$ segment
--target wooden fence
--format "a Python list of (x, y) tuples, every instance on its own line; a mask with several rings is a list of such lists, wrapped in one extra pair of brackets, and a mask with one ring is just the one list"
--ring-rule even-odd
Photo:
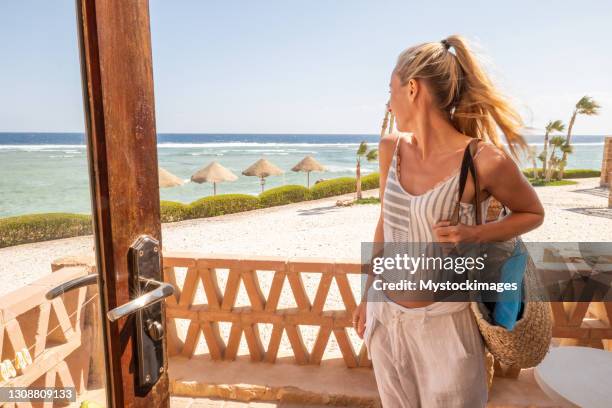
[[(249, 257), (245, 259), (235, 256), (207, 256), (188, 254), (165, 254), (164, 259), (164, 279), (177, 287), (176, 296), (166, 300), (167, 325), (169, 329), (168, 346), (170, 356), (180, 354), (187, 357), (192, 357), (201, 334), (204, 338), (211, 358), (215, 360), (235, 360), (242, 334), (245, 338), (251, 361), (275, 362), (283, 333), (288, 337), (295, 360), (298, 364), (319, 364), (333, 332), (345, 363), (349, 367), (370, 366), (363, 344), (357, 353), (347, 331), (352, 327), (351, 314), (356, 306), (356, 300), (347, 275), (360, 275), (360, 263), (352, 261), (304, 258)], [(333, 282), (337, 285), (343, 307), (337, 310), (323, 310)], [(300, 329), (301, 325), (319, 327), (312, 350), (307, 350)], [(308, 296), (302, 275), (307, 273), (320, 274), (313, 301)], [(279, 308), (279, 301), (286, 280), (297, 307), (291, 308)], [(189, 323), (185, 339), (180, 341), (174, 319), (188, 319)], [(272, 324), (272, 330), (268, 344), (264, 347), (259, 330), (259, 324)], [(241, 281), (249, 300), (250, 306), (235, 306)], [(198, 281), (202, 284), (207, 303), (194, 305)], [(269, 291), (266, 297), (260, 285), (258, 271), (268, 275)], [(222, 321), (231, 324), (227, 341), (223, 341), (219, 328)], [(179, 267), (186, 270), (183, 284), (178, 283), (176, 271)], [(219, 276), (223, 272), (226, 283), (223, 293), (219, 284)]]
[(600, 187), (611, 187), (612, 185), (611, 172), (612, 174), (612, 136), (607, 136), (604, 140), (604, 149), (602, 161), (602, 165), (600, 177)]
[[(89, 381), (92, 328), (86, 321), (86, 308), (89, 312), (97, 300), (97, 295), (90, 289), (84, 287), (65, 294), (50, 301), (45, 298), (46, 292), (61, 283), (84, 275), (90, 272), (90, 268), (81, 265), (71, 267), (60, 267), (55, 272), (6, 295), (0, 296), (0, 360), (8, 367), (15, 368), (12, 374), (0, 379), (0, 387), (75, 387), (77, 393), (84, 390)], [(24, 402), (2, 404), (0, 401), (0, 406), (13, 407), (51, 406), (49, 404)], [(23, 366), (19, 369), (18, 355)], [(27, 354), (30, 358), (23, 359)]]
[[(275, 362), (281, 337), (284, 331), (289, 340), (295, 362), (299, 364), (320, 364), (332, 332), (337, 340), (342, 357), (348, 367), (370, 366), (363, 343), (355, 347), (347, 332), (352, 329), (351, 315), (356, 305), (356, 285), (349, 284), (349, 275), (361, 274), (359, 261), (303, 258), (265, 258), (187, 254), (174, 253), (164, 255), (165, 279), (177, 287), (176, 296), (167, 300), (167, 325), (169, 329), (168, 346), (170, 355), (181, 355), (191, 359), (202, 334), (211, 358), (215, 360), (235, 360), (242, 333), (245, 337), (251, 361)], [(612, 303), (592, 302), (561, 302), (552, 304), (556, 342), (562, 345), (582, 345), (612, 350), (612, 329), (610, 325)], [(298, 307), (292, 308), (278, 308), (281, 289), (286, 280)], [(323, 310), (333, 281), (337, 284), (341, 298), (340, 308), (333, 310)], [(312, 350), (306, 349), (299, 325), (319, 326)], [(315, 272), (319, 276), (313, 302), (307, 297), (303, 276)], [(272, 324), (273, 329), (268, 344), (264, 346), (258, 328), (262, 324)], [(235, 307), (240, 282), (244, 285), (250, 305)], [(187, 332), (182, 341), (177, 332), (176, 318), (189, 321)], [(268, 296), (264, 295), (258, 278), (265, 275), (271, 283)], [(197, 304), (193, 303), (200, 281), (207, 300)], [(561, 260), (549, 254), (548, 262), (542, 268), (561, 267)], [(227, 341), (223, 340), (219, 327), (222, 322), (231, 324)], [(221, 274), (227, 282), (223, 292), (218, 281)], [(177, 278), (178, 269), (184, 269), (182, 284)], [(519, 371), (510, 370), (515, 376)]]
[[(612, 302), (552, 302), (551, 307), (554, 321), (553, 336), (558, 339), (560, 345), (573, 345), (593, 347), (612, 351), (612, 327), (611, 323), (612, 313)], [(561, 254), (556, 250), (545, 250), (542, 262), (539, 266), (539, 272), (543, 277), (550, 271), (566, 270), (576, 276), (586, 276), (591, 273), (592, 269), (583, 259), (583, 255), (578, 252), (573, 254), (565, 252)], [(610, 273), (612, 264), (612, 253), (606, 259), (600, 258)], [(580, 280), (576, 278), (574, 290), (579, 292), (585, 289)], [(605, 266), (599, 263), (599, 267)]]

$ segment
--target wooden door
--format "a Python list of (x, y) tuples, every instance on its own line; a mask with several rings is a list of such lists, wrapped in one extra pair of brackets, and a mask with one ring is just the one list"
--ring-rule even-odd
[[(92, 202), (103, 317), (110, 310), (127, 302), (134, 297), (130, 292), (130, 282), (134, 277), (128, 261), (129, 248), (140, 235), (147, 235), (161, 242), (158, 173), (149, 13), (147, 0), (77, 0), (77, 9), (89, 160), (91, 177)], [(110, 407), (159, 407), (168, 406), (167, 358), (164, 358), (163, 372), (154, 386), (144, 391), (137, 386), (136, 374), (135, 319), (127, 317), (113, 322), (105, 318), (103, 326), (105, 345), (107, 385)], [(165, 317), (160, 322), (165, 325)]]

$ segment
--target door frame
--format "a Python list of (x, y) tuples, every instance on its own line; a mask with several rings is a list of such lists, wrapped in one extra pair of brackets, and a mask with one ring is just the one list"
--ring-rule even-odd
[[(124, 318), (112, 323), (105, 317), (108, 311), (129, 301), (131, 278), (128, 257), (129, 248), (139, 235), (146, 234), (161, 242), (160, 207), (150, 25), (148, 0), (76, 0), (77, 19), (85, 117), (85, 122), (97, 264), (105, 356), (107, 402), (109, 407), (168, 407), (169, 401), (166, 342), (164, 338), (164, 371), (158, 382), (144, 394), (136, 388), (135, 349), (135, 319)], [(165, 311), (162, 307), (162, 323), (165, 328)]]

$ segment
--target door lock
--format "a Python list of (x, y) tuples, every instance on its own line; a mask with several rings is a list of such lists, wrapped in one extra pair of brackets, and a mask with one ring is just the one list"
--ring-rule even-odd
[(162, 282), (161, 253), (159, 242), (150, 236), (142, 235), (131, 246), (129, 251), (131, 286), (131, 293), (135, 294), (135, 299), (108, 312), (110, 320), (134, 313), (135, 317), (136, 339), (136, 369), (137, 384), (144, 393), (157, 382), (164, 371), (164, 361), (163, 344), (164, 332), (162, 306), (163, 299), (174, 294), (174, 287), (170, 284)]
[(147, 320), (147, 332), (151, 338), (157, 341), (161, 340), (163, 338), (164, 334), (164, 328), (162, 324), (160, 322), (151, 320)]
[[(165, 333), (163, 324), (162, 301), (167, 297), (173, 295), (175, 289), (171, 284), (162, 282), (161, 259), (161, 253), (158, 241), (149, 236), (143, 235), (138, 238), (129, 249), (130, 271), (130, 292), (133, 296), (132, 300), (107, 312), (107, 318), (112, 322), (124, 317), (134, 314), (136, 334), (135, 338), (136, 348), (134, 355), (135, 363), (137, 367), (137, 384), (139, 388), (145, 391), (156, 383), (164, 370), (163, 340)], [(47, 292), (46, 298), (50, 300), (68, 291), (98, 282), (98, 275), (90, 274), (63, 283)]]

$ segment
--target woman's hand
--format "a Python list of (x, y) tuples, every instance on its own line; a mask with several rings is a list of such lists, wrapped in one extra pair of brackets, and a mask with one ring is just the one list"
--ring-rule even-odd
[(478, 226), (469, 225), (463, 224), (451, 225), (450, 221), (440, 221), (432, 227), (435, 242), (444, 243), (471, 243), (478, 242)]
[(352, 319), (353, 325), (360, 339), (363, 339), (364, 331), (365, 333), (366, 318), (367, 302), (363, 301), (356, 307), (353, 313)]

